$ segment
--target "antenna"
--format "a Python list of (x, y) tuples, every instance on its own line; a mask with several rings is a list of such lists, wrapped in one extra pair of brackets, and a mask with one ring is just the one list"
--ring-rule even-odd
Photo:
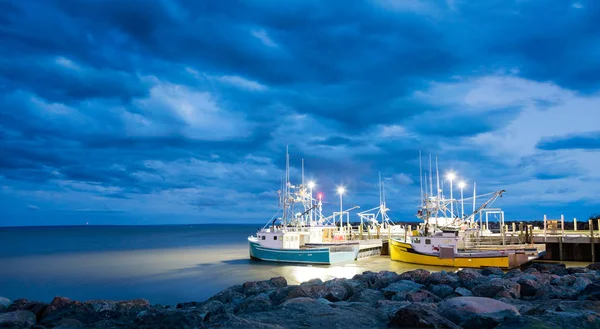
[(473, 213), (475, 212), (476, 208), (476, 183), (474, 180), (473, 191)]
[(423, 189), (423, 184), (422, 161), (421, 152), (419, 149), (419, 157), (420, 179), (420, 199), (422, 203), (423, 201), (423, 196), (424, 198)]
[(436, 195), (437, 195), (438, 202), (439, 204), (440, 196), (440, 180), (439, 176), (438, 159), (436, 155), (436, 177), (437, 191)]
[(430, 153), (429, 156), (429, 173), (430, 191), (430, 196), (433, 196), (433, 189), (432, 172), (432, 158)]
[(302, 158), (301, 162), (302, 160), (302, 185), (304, 188), (305, 183), (304, 178), (304, 159)]

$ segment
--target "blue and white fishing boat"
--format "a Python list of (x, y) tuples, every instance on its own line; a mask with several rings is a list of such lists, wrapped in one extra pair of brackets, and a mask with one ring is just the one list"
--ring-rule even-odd
[[(257, 260), (291, 263), (320, 264), (335, 264), (354, 261), (359, 256), (359, 252), (370, 248), (367, 243), (373, 244), (372, 248), (381, 248), (381, 240), (379, 244), (367, 241), (352, 240), (349, 238), (352, 234), (348, 219), (348, 226), (343, 225), (343, 216), (346, 215), (349, 219), (349, 211), (358, 208), (358, 206), (343, 210), (328, 217), (322, 216), (322, 195), (318, 194), (318, 199), (313, 198), (314, 183), (304, 184), (304, 178), (302, 184), (292, 185), (289, 179), (289, 156), (286, 150), (286, 165), (285, 184), (279, 192), (280, 198), (280, 208), (277, 214), (254, 236), (248, 237), (250, 258)], [(340, 219), (339, 226), (335, 224), (336, 215)], [(277, 218), (278, 214), (282, 214), (282, 218)], [(281, 222), (276, 225), (277, 220)]]

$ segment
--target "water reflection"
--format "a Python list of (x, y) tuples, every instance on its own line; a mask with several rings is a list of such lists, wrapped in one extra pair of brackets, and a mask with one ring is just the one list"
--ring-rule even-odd
[(203, 300), (230, 286), (252, 280), (263, 280), (278, 276), (284, 276), (290, 284), (298, 284), (314, 278), (319, 278), (324, 281), (334, 278), (350, 278), (365, 271), (376, 271), (388, 270), (400, 273), (418, 268), (422, 268), (432, 271), (454, 271), (454, 268), (431, 267), (394, 262), (384, 256), (362, 259), (354, 263), (332, 266), (287, 265), (249, 260), (247, 245), (240, 245), (226, 247), (180, 248), (121, 251), (87, 252), (23, 256), (19, 257), (0, 258), (0, 292), (10, 299), (25, 298), (48, 301), (55, 296), (64, 296), (79, 300), (98, 299), (125, 299), (142, 298), (149, 299), (152, 303), (173, 304), (184, 301)]

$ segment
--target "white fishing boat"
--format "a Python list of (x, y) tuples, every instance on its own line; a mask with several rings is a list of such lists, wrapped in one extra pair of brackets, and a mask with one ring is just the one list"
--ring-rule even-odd
[[(427, 173), (425, 177), (425, 185), (421, 175), (421, 188), (422, 202), (416, 217), (424, 221), (417, 230), (407, 232), (403, 238), (392, 237), (389, 241), (390, 256), (392, 260), (423, 265), (434, 265), (454, 267), (478, 267), (495, 266), (506, 269), (517, 267), (543, 256), (545, 252), (545, 246), (511, 239), (507, 241), (505, 233), (504, 212), (498, 208), (489, 208), (496, 200), (504, 194), (506, 190), (501, 190), (476, 197), (475, 186), (472, 198), (463, 198), (464, 183), (460, 183), (461, 193), (460, 204), (452, 197), (452, 181), (457, 177), (451, 172), (447, 177), (450, 181), (450, 198), (446, 199), (440, 186), (439, 173), (436, 160), (436, 193), (433, 188), (433, 180), (430, 160), (429, 189), (427, 185)], [(499, 215), (500, 233), (489, 231), (488, 215)], [(473, 211), (469, 214), (465, 213), (464, 202), (473, 200)], [(476, 201), (486, 197), (489, 198), (476, 208)], [(486, 217), (486, 226), (482, 223), (483, 213)], [(454, 211), (454, 207), (461, 212), (459, 217)], [(479, 223), (475, 220), (479, 214)]]
[[(360, 256), (378, 254), (382, 246), (382, 240), (354, 240), (350, 225), (349, 212), (360, 207), (355, 206), (345, 210), (342, 208), (341, 197), (343, 190), (338, 191), (340, 195), (340, 212), (334, 212), (332, 216), (324, 217), (322, 211), (322, 195), (318, 194), (315, 200), (313, 193), (315, 185), (312, 181), (304, 185), (304, 173), (301, 185), (291, 185), (289, 173), (289, 156), (286, 150), (286, 170), (284, 187), (279, 191), (280, 206), (276, 215), (254, 236), (248, 237), (250, 258), (257, 260), (292, 263), (319, 264), (334, 264), (354, 261)], [(335, 222), (339, 217), (339, 223)], [(346, 225), (343, 224), (346, 217)]]

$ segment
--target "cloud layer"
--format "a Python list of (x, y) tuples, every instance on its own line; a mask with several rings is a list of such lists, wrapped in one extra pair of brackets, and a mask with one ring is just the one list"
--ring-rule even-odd
[(419, 151), (439, 156), (441, 172), (455, 171), (467, 182), (466, 195), (470, 195), (474, 180), (480, 192), (506, 188), (507, 194), (497, 205), (505, 208), (507, 219), (537, 219), (544, 215), (585, 218), (600, 209), (596, 196), (600, 193), (600, 85), (597, 78), (600, 73), (600, 7), (579, 2), (491, 1), (391, 1), (367, 0), (358, 2), (291, 0), (284, 6), (272, 1), (240, 0), (233, 5), (220, 1), (165, 0), (152, 2), (140, 1), (0, 1), (0, 128), (0, 206), (3, 210), (0, 225), (197, 223), (204, 222), (267, 222), (276, 209), (287, 144), (291, 149), (294, 181), (300, 181), (300, 162), (304, 158), (307, 179), (314, 179), (325, 196), (327, 210), (337, 207), (336, 186), (345, 185), (348, 192), (343, 202), (369, 208), (378, 204), (378, 172), (385, 178), (388, 203), (394, 220), (413, 220), (419, 196)]

